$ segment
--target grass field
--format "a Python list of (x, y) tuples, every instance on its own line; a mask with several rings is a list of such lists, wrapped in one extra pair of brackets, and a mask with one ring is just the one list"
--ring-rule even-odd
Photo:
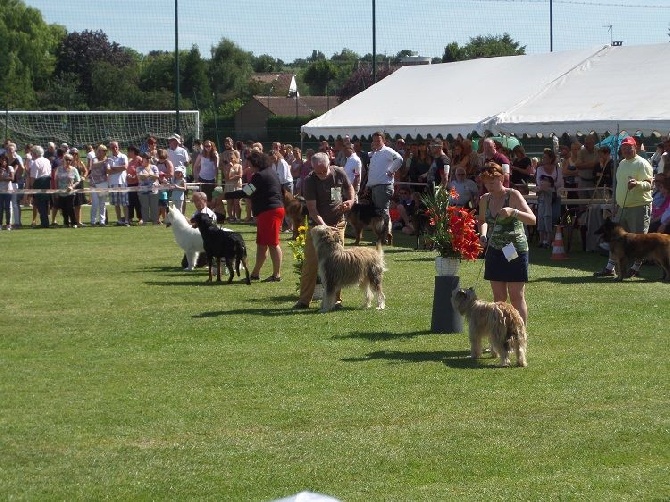
[[(567, 261), (550, 261), (550, 251), (533, 250), (529, 296), (529, 368), (498, 369), (491, 358), (471, 362), (466, 334), (431, 334), (430, 329), (434, 280), (433, 253), (414, 251), (408, 239), (387, 250), (386, 311), (360, 310), (361, 295), (355, 288), (344, 292), (345, 309), (327, 314), (289, 309), (296, 299), (291, 253), (285, 244), (284, 280), (279, 283), (205, 285), (206, 271), (187, 273), (178, 268), (181, 256), (169, 229), (152, 226), (0, 231), (0, 248), (5, 257), (0, 286), (3, 301), (0, 352), (0, 497), (9, 500), (187, 500), (266, 501), (306, 490), (329, 494), (344, 501), (409, 500), (667, 500), (670, 496), (670, 364), (670, 285), (658, 282), (659, 268), (644, 266), (641, 278), (620, 283), (590, 277), (605, 262), (601, 256), (574, 252)], [(461, 285), (476, 286), (482, 298), (492, 298), (478, 261), (461, 265)], [(245, 234), (254, 263), (254, 227), (238, 226)], [(260, 276), (270, 275), (269, 263)]]

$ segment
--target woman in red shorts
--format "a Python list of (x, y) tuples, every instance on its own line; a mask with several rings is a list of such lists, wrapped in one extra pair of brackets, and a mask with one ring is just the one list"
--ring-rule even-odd
[(243, 190), (226, 194), (226, 198), (236, 198), (241, 195), (250, 199), (252, 210), (257, 222), (257, 230), (256, 241), (257, 245), (256, 262), (250, 277), (253, 280), (259, 280), (259, 274), (269, 252), (273, 270), (273, 274), (262, 282), (279, 282), (281, 278), (281, 267), (283, 255), (280, 245), (280, 233), (285, 213), (283, 203), (282, 189), (278, 176), (271, 168), (271, 159), (260, 151), (253, 151), (248, 158), (248, 162), (253, 172), (250, 182), (245, 186)]

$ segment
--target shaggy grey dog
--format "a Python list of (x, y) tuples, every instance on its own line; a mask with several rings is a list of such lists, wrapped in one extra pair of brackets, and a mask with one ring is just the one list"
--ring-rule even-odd
[(475, 359), (481, 357), (482, 351), (482, 339), (488, 336), (493, 354), (500, 357), (500, 366), (506, 367), (510, 365), (510, 359), (509, 355), (512, 349), (516, 352), (517, 366), (526, 367), (527, 334), (524, 322), (517, 310), (511, 305), (505, 302), (488, 302), (478, 300), (473, 288), (455, 290), (452, 294), (452, 304), (457, 311), (468, 318), (469, 330), (469, 337), (471, 348), (471, 357)]
[(335, 305), (337, 292), (346, 286), (358, 284), (365, 295), (365, 308), (370, 307), (374, 292), (377, 299), (377, 309), (385, 309), (385, 296), (382, 290), (383, 273), (386, 269), (380, 243), (376, 249), (364, 247), (353, 247), (345, 248), (340, 240), (338, 230), (324, 225), (314, 226), (310, 231), (313, 243), (317, 254), (319, 275), (323, 284), (324, 292), (321, 307), (321, 312), (332, 310)]

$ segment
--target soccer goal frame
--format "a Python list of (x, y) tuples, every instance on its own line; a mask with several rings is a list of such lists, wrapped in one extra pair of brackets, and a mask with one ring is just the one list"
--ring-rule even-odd
[(193, 140), (200, 138), (201, 125), (199, 110), (168, 111), (164, 110), (156, 111), (7, 111), (0, 115), (0, 131), (4, 132), (4, 138), (11, 138), (16, 144), (25, 144), (29, 143), (46, 145), (49, 141), (58, 144), (64, 143), (81, 149), (86, 145), (106, 144), (111, 141), (118, 141), (122, 146), (139, 145), (143, 144), (149, 135), (156, 136), (163, 145), (169, 136), (177, 132), (177, 113), (179, 113), (179, 131), (184, 143), (191, 144)]

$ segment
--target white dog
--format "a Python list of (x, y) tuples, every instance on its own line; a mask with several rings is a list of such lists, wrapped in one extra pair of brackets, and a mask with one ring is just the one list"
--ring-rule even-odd
[(175, 207), (170, 205), (166, 219), (166, 224), (172, 228), (175, 240), (179, 246), (184, 251), (188, 265), (185, 270), (189, 271), (193, 270), (196, 265), (199, 253), (204, 253), (203, 242), (200, 231), (196, 228), (192, 228), (191, 224), (184, 214)]

